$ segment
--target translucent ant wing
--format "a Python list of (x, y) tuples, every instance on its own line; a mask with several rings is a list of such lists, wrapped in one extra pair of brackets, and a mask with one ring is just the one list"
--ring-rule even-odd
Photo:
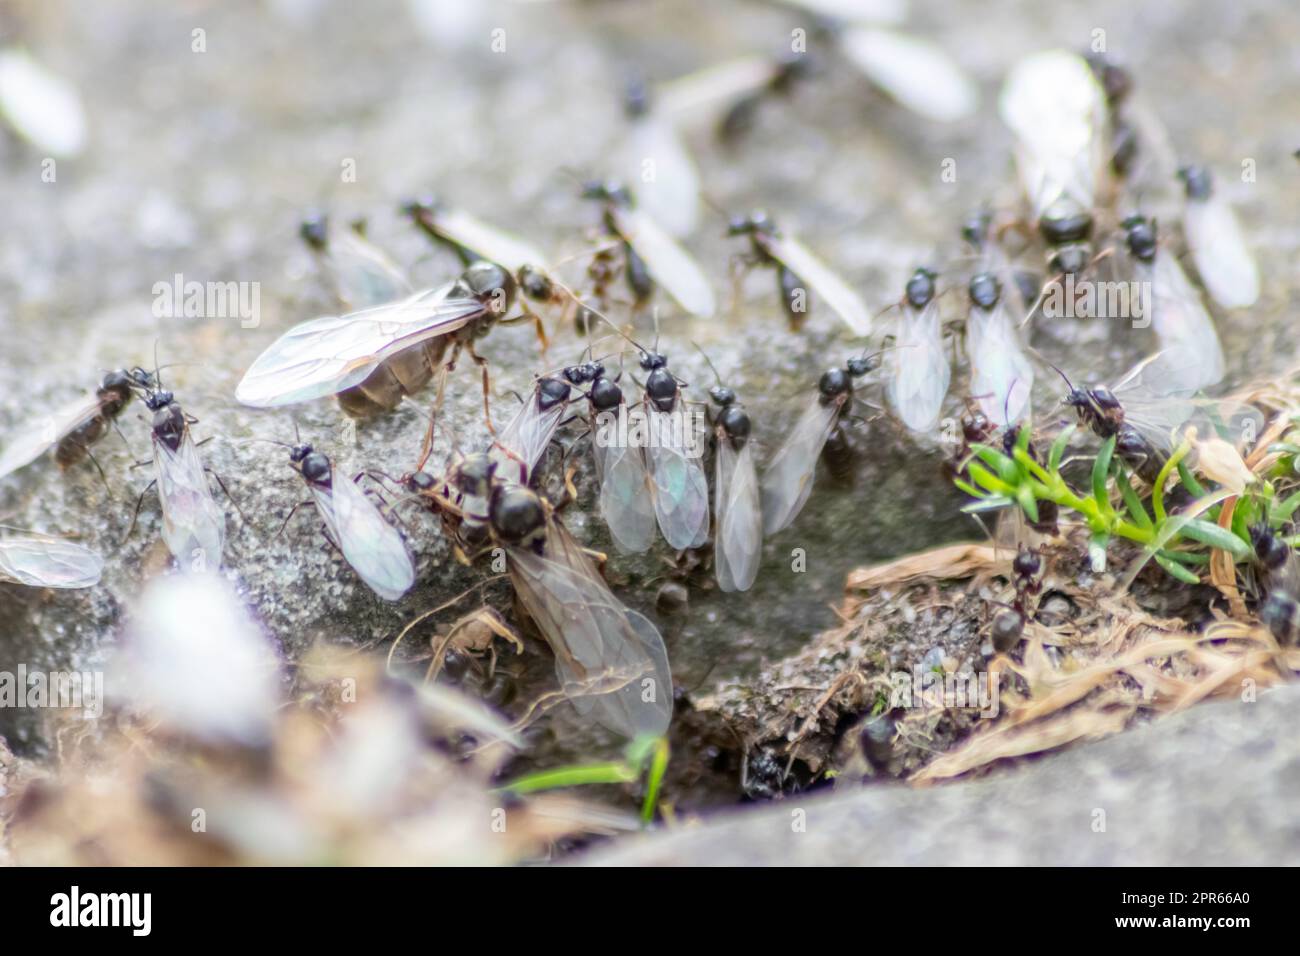
[(1004, 303), (1000, 300), (992, 309), (986, 310), (975, 305), (970, 306), (966, 326), (966, 339), (970, 373), (970, 391), (978, 403), (980, 411), (1001, 429), (1019, 420), (1028, 407), (1034, 379), (1034, 370), (1024, 350), (1016, 325)]
[(669, 546), (678, 550), (699, 546), (707, 539), (709, 530), (709, 503), (707, 478), (702, 463), (702, 438), (695, 432), (692, 420), (680, 402), (672, 412), (663, 412), (651, 407), (646, 411), (650, 438), (645, 452), (654, 508), (660, 529)]
[(727, 592), (748, 590), (756, 579), (762, 549), (763, 521), (760, 492), (750, 444), (746, 442), (737, 453), (723, 431), (719, 428), (715, 469), (715, 522), (714, 555), (716, 576), (720, 590)]
[[(608, 429), (612, 426), (599, 426), (593, 438), (593, 451), (600, 480), (600, 509), (616, 547), (623, 553), (640, 553), (648, 549), (654, 541), (656, 519), (647, 469), (641, 448), (618, 440)], [(602, 435), (600, 428), (607, 429)]]
[(669, 725), (673, 703), (673, 691), (666, 651), (658, 630), (642, 615), (625, 607), (608, 589), (592, 561), (562, 525), (551, 519), (541, 554), (524, 548), (508, 549), (508, 567), (520, 602), (551, 647), (556, 657), (556, 671), (561, 687), (581, 714), (593, 716), (600, 724), (629, 738), (643, 734), (662, 735)]
[(938, 423), (951, 374), (942, 339), (942, 330), (937, 302), (932, 301), (920, 311), (907, 306), (900, 309), (895, 328), (895, 345), (885, 356), (885, 384), (887, 397), (898, 416), (908, 428), (918, 432), (928, 432)]
[(570, 406), (570, 401), (557, 401), (544, 408), (544, 393), (536, 387), (532, 394), (506, 426), (499, 433), (488, 454), (498, 463), (496, 473), (526, 486)]
[(185, 428), (178, 450), (173, 451), (155, 436), (153, 441), (154, 469), (163, 516), (163, 538), (182, 570), (196, 569), (213, 570), (219, 567), (224, 548), (225, 532), (225, 516), (212, 494), (201, 458), (188, 428)]
[(811, 492), (817, 461), (836, 423), (841, 405), (835, 402), (823, 403), (815, 397), (796, 423), (784, 442), (769, 462), (762, 476), (760, 488), (764, 535), (772, 535), (784, 529), (797, 517)]
[(328, 316), (298, 324), (279, 338), (253, 363), (235, 391), (239, 402), (254, 407), (275, 407), (332, 395), (363, 382), (380, 363), (406, 349), (458, 329), (484, 314), (484, 306), (474, 298), (448, 296), (454, 285), (449, 284), (440, 288), (420, 292), (406, 299), (341, 316)]
[(0, 479), (32, 462), (68, 435), (99, 414), (103, 404), (97, 393), (92, 392), (66, 404), (47, 414), (38, 413), (16, 433), (9, 438), (0, 454)]
[(397, 601), (413, 585), (415, 574), (413, 563), (399, 531), (386, 520), (376, 505), (353, 480), (334, 472), (330, 486), (309, 485), (319, 512), (337, 546), (358, 576), (380, 597), (389, 601)]
[(63, 539), (41, 536), (15, 536), (0, 539), (0, 581), (9, 581), (32, 587), (71, 589), (92, 587), (100, 581), (104, 563), (101, 556), (85, 547)]

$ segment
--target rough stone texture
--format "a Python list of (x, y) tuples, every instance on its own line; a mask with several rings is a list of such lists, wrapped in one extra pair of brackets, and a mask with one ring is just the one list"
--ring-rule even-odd
[[(324, 544), (317, 522), (302, 515), (278, 538), (273, 532), (302, 490), (281, 449), (249, 439), (290, 439), (294, 426), (347, 462), (398, 472), (414, 463), (425, 423), (422, 402), (360, 429), (356, 446), (343, 444), (338, 409), (324, 400), (286, 412), (254, 412), (233, 403), (233, 387), (250, 361), (285, 328), (326, 308), (321, 284), (295, 234), (298, 217), (313, 204), (370, 218), (370, 235), (426, 284), (441, 283), (455, 268), (393, 213), (399, 198), (431, 186), (487, 220), (509, 226), (561, 258), (579, 252), (590, 219), (560, 166), (598, 170), (617, 123), (617, 89), (633, 65), (662, 80), (732, 56), (783, 47), (800, 16), (762, 3), (457, 3), (469, 21), (432, 39), (414, 28), (407, 4), (297, 1), (191, 7), (123, 0), (110, 4), (26, 3), (5, 27), (81, 88), (92, 122), (87, 155), (59, 163), (57, 183), (41, 183), (41, 156), (0, 135), (0, 199), (6, 234), (0, 245), (0, 437), (40, 408), (57, 406), (118, 364), (181, 363), (166, 375), (182, 404), (199, 418), (207, 461), (226, 479), (250, 523), (231, 513), (226, 571), (289, 655), (315, 638), (354, 643), (389, 640), (405, 622), (481, 576), (454, 566), (432, 525), (416, 525), (421, 583), (396, 607), (379, 603)], [(1072, 6), (1001, 0), (950, 10), (917, 8), (908, 25), (948, 48), (979, 80), (985, 101), (979, 118), (947, 128), (924, 122), (889, 104), (852, 73), (835, 69), (788, 102), (764, 110), (743, 148), (723, 151), (704, 130), (689, 135), (710, 199), (731, 210), (765, 205), (846, 275), (874, 307), (896, 301), (909, 268), (955, 256), (954, 225), (972, 206), (1011, 195), (1009, 144), (992, 111), (998, 82), (1013, 58), (1050, 45), (1084, 46), (1102, 28), (1111, 52), (1135, 66), (1143, 98), (1165, 122), (1180, 154), (1202, 156), (1229, 177), (1245, 156), (1258, 160), (1258, 183), (1231, 188), (1268, 280), (1264, 299), (1252, 313), (1219, 318), (1236, 372), (1270, 373), (1290, 363), (1299, 176), (1290, 157), (1296, 71), (1297, 8), (1282, 1), (1141, 6), (1116, 0)], [(921, 456), (897, 427), (883, 419), (855, 429), (861, 446), (853, 490), (822, 478), (800, 522), (767, 545), (759, 586), (744, 596), (695, 592), (689, 616), (658, 619), (682, 685), (752, 673), (829, 626), (848, 569), (978, 530), (958, 514), (932, 450)], [(156, 502), (146, 501), (141, 526), (124, 542), (132, 501), (146, 480), (115, 435), (95, 448), (114, 490), (111, 500), (88, 465), (61, 475), (45, 460), (0, 485), (0, 512), (9, 524), (74, 533), (112, 557), (103, 586), (88, 594), (50, 596), (0, 584), (0, 669), (94, 667), (114, 645), (142, 578), (163, 569)], [(861, 349), (816, 310), (803, 334), (789, 334), (775, 304), (773, 276), (759, 272), (748, 282), (744, 307), (706, 327), (664, 323), (675, 369), (692, 383), (712, 383), (690, 340), (700, 342), (751, 410), (759, 443), (770, 450), (796, 416), (821, 368)], [(180, 273), (188, 280), (260, 282), (261, 325), (244, 330), (235, 318), (157, 319), (152, 312), (153, 286)], [(541, 366), (531, 330), (497, 329), (485, 342), (503, 412)], [(458, 370), (443, 417), (467, 446), (482, 438), (477, 381), (467, 364)], [(612, 562), (610, 574), (627, 602), (651, 610), (662, 553), (643, 562)], [(690, 244), (723, 289), (729, 255), (719, 221), (707, 222)], [(544, 763), (591, 755), (592, 738), (557, 726)], [(31, 727), (7, 712), (0, 725), (17, 750), (39, 748)], [(147, 449), (146, 426), (137, 404), (121, 420), (135, 457)], [(566, 519), (583, 539), (602, 544), (599, 525), (578, 507)], [(584, 342), (559, 334), (551, 359), (569, 362)], [(808, 573), (790, 574), (789, 552), (806, 549)], [(508, 51), (490, 53), (487, 36), (503, 27)], [(940, 181), (944, 159), (957, 159), (957, 183)], [(347, 159), (356, 160), (357, 182), (338, 181)], [(206, 53), (192, 51), (194, 29), (205, 30)], [(542, 677), (550, 663), (533, 647)]]
[[(1293, 796), (1300, 785), (1300, 740), (1291, 730), (1300, 718), (1300, 688), (1286, 687), (1263, 694), (1255, 703), (1215, 702), (1094, 744), (1079, 746), (992, 777), (923, 789), (886, 785), (792, 799), (717, 815), (707, 825), (644, 837), (581, 858), (588, 865), (1291, 865), (1300, 862), (1300, 808)], [(806, 818), (806, 832), (793, 831), (796, 810)], [(1104, 812), (1105, 833), (1093, 831), (1098, 809)]]

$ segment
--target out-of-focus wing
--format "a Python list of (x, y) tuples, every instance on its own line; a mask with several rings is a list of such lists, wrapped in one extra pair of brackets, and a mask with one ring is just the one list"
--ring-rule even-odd
[(399, 531), (385, 519), (377, 507), (356, 483), (335, 471), (328, 491), (312, 484), (311, 490), (321, 516), (344, 557), (363, 581), (381, 598), (391, 601), (398, 600), (414, 583), (414, 566)]
[(939, 420), (950, 377), (950, 369), (943, 345), (938, 302), (932, 301), (920, 311), (906, 306), (901, 308), (897, 322), (894, 347), (885, 354), (886, 378), (886, 394), (897, 415), (912, 430), (922, 432), (931, 430)]
[(522, 266), (529, 265), (539, 269), (545, 265), (547, 259), (536, 246), (482, 221), (459, 209), (439, 207), (431, 213), (431, 222), (437, 232), (453, 243), (484, 259), (502, 266), (514, 276)]
[(1152, 326), (1165, 359), (1164, 365), (1171, 376), (1164, 381), (1167, 391), (1193, 391), (1215, 384), (1221, 380), (1225, 371), (1225, 358), (1213, 322), (1200, 297), (1200, 293), (1193, 287), (1174, 256), (1166, 250), (1159, 250), (1153, 267), (1143, 267), (1138, 274), (1145, 274), (1151, 284)]
[(761, 480), (761, 496), (764, 534), (770, 536), (782, 530), (792, 522), (801, 510), (811, 492), (816, 464), (836, 422), (838, 406), (833, 403), (825, 404), (815, 399), (796, 423), (785, 441), (769, 462)]
[(856, 336), (864, 337), (870, 335), (872, 324), (871, 314), (860, 296), (839, 276), (819, 260), (800, 242), (792, 237), (776, 235), (768, 243), (771, 254), (785, 265), (834, 311), (842, 318)]
[(507, 552), (511, 578), (521, 602), (553, 650), (560, 687), (582, 715), (590, 714), (604, 726), (629, 738), (644, 734), (663, 735), (671, 719), (673, 691), (666, 651), (660, 633), (644, 616), (625, 607), (609, 590), (592, 562), (562, 525), (550, 522), (542, 555), (516, 547)]
[(705, 274), (684, 249), (662, 228), (640, 209), (615, 209), (614, 218), (618, 233), (632, 246), (645, 262), (653, 279), (688, 313), (705, 318), (710, 317), (716, 312), (716, 302), (712, 288)]
[(945, 51), (929, 41), (893, 31), (864, 27), (848, 29), (841, 35), (840, 44), (845, 54), (868, 78), (901, 104), (921, 116), (940, 122), (952, 122), (969, 116), (978, 108), (979, 96), (975, 85)]
[(404, 300), (340, 316), (328, 316), (304, 322), (287, 331), (254, 362), (235, 391), (239, 402), (254, 407), (276, 407), (331, 395), (360, 383), (384, 360), (412, 346), (460, 328), (483, 314), (484, 306), (473, 298), (449, 297), (450, 285), (417, 293)]
[(1205, 200), (1189, 199), (1185, 206), (1183, 220), (1185, 235), (1200, 277), (1213, 299), (1223, 308), (1244, 308), (1256, 303), (1260, 292), (1260, 279), (1257, 266), (1243, 235), (1234, 210), (1217, 189)]
[(1036, 53), (1019, 62), (1008, 75), (999, 98), (999, 110), (1002, 120), (1017, 138), (1016, 159), (1022, 186), (1037, 219), (1049, 205), (1066, 195), (1085, 209), (1091, 210), (1107, 163), (1107, 111), (1105, 95), (1088, 63), (1077, 55), (1060, 49)]
[(72, 157), (83, 151), (87, 137), (87, 125), (83, 104), (76, 88), (64, 78), (51, 72), (23, 49), (11, 48), (0, 52), (0, 113), (18, 134), (39, 149), (59, 157)]
[(10, 581), (29, 586), (70, 589), (94, 586), (100, 579), (104, 563), (101, 556), (87, 548), (63, 539), (41, 536), (14, 536), (0, 539), (0, 581)]
[(784, 4), (820, 16), (851, 23), (860, 22), (897, 24), (906, 17), (907, 0), (779, 0)]
[(972, 305), (969, 311), (966, 328), (966, 338), (970, 368), (970, 393), (976, 399), (983, 414), (1000, 428), (1021, 420), (1031, 395), (1034, 376), (1033, 367), (1025, 353), (1014, 323), (1004, 303), (1000, 300), (990, 311)]
[(725, 436), (719, 435), (715, 472), (715, 493), (716, 497), (714, 555), (716, 577), (720, 590), (727, 592), (749, 590), (756, 577), (762, 550), (763, 522), (759, 486), (749, 441), (737, 453)]
[(691, 427), (691, 420), (680, 405), (668, 414), (652, 408), (647, 411), (647, 423), (652, 436), (646, 449), (646, 457), (654, 508), (660, 529), (665, 539), (672, 548), (680, 550), (701, 545), (709, 535), (709, 505), (707, 477), (702, 464), (702, 443), (698, 436), (688, 436), (685, 431)]
[(191, 435), (186, 429), (178, 450), (174, 452), (155, 437), (153, 443), (155, 477), (163, 514), (163, 538), (182, 570), (216, 570), (220, 565), (224, 548), (225, 516), (211, 492), (203, 464)]
[(648, 549), (654, 541), (656, 518), (645, 460), (641, 448), (618, 441), (614, 425), (598, 425), (592, 439), (593, 454), (600, 482), (600, 509), (616, 548), (623, 553), (640, 553)]
[(379, 305), (410, 296), (413, 291), (405, 274), (385, 253), (349, 226), (337, 227), (330, 223), (326, 253), (323, 260), (336, 295), (347, 308), (357, 310)]
[(666, 119), (681, 123), (693, 121), (696, 116), (726, 109), (739, 99), (761, 92), (775, 79), (779, 66), (769, 57), (752, 55), (735, 58), (664, 83), (657, 88), (654, 97), (657, 112)]
[(635, 184), (638, 205), (652, 221), (659, 224), (671, 235), (681, 237), (691, 234), (698, 225), (700, 209), (700, 181), (695, 165), (677, 131), (667, 118), (656, 111), (628, 120), (624, 139), (615, 152), (616, 167), (627, 181)]
[(32, 419), (6, 441), (0, 454), (0, 479), (30, 463), (70, 433), (99, 413), (102, 403), (97, 394), (92, 392), (66, 404), (49, 413), (37, 412)]

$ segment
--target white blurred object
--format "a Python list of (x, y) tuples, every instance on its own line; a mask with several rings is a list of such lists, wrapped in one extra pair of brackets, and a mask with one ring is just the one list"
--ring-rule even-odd
[(1185, 236), (1202, 282), (1215, 302), (1228, 309), (1249, 307), (1257, 301), (1260, 293), (1260, 275), (1233, 208), (1213, 182), (1209, 171), (1203, 167), (1189, 167), (1181, 172), (1187, 186), (1183, 220)]
[(628, 117), (622, 139), (616, 148), (614, 166), (632, 187), (640, 207), (673, 236), (679, 238), (690, 235), (698, 225), (700, 214), (700, 179), (693, 160), (672, 122), (652, 110)]
[(907, 15), (907, 0), (779, 0), (784, 6), (799, 8), (812, 14), (850, 22), (862, 22), (896, 24), (901, 22)]
[(1016, 139), (1016, 162), (1023, 190), (1033, 209), (1035, 219), (1060, 198), (1069, 197), (1085, 210), (1092, 210), (1108, 162), (1107, 111), (1105, 95), (1091, 67), (1080, 56), (1060, 49), (1033, 54), (1016, 64), (1006, 78), (999, 99), (999, 114)]
[(79, 93), (69, 81), (51, 72), (24, 50), (12, 48), (0, 52), (0, 112), (17, 134), (37, 148), (60, 158), (72, 157), (81, 153), (85, 146), (87, 134), (86, 116)]
[(272, 721), (280, 702), (277, 656), (272, 646), (227, 584), (216, 576), (210, 575), (176, 575), (158, 578), (149, 585), (140, 602), (119, 660), (125, 669), (125, 690), (130, 704), (153, 715), (174, 729), (210, 741), (258, 745), (269, 739)]
[(899, 32), (865, 27), (847, 29), (840, 38), (840, 46), (844, 53), (870, 80), (903, 106), (924, 117), (939, 122), (952, 122), (972, 115), (978, 107), (979, 95), (974, 84), (952, 58), (937, 44)]

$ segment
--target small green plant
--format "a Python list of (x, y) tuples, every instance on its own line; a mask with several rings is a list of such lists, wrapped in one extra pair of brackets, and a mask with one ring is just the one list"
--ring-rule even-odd
[(669, 746), (666, 738), (644, 735), (632, 740), (625, 749), (623, 760), (573, 765), (540, 771), (523, 776), (499, 788), (504, 792), (520, 795), (567, 787), (597, 784), (619, 784), (634, 783), (644, 776), (646, 781), (641, 813), (642, 825), (648, 825), (653, 819), (669, 758)]
[[(1251, 482), (1235, 503), (1229, 528), (1219, 525), (1224, 500), (1235, 496), (1231, 489), (1207, 490), (1186, 462), (1193, 446), (1186, 440), (1168, 457), (1146, 497), (1139, 494), (1129, 467), (1115, 454), (1116, 438), (1106, 439), (1093, 460), (1090, 487), (1085, 494), (1070, 485), (1061, 473), (1062, 462), (1076, 427), (1070, 425), (1054, 439), (1044, 464), (1029, 453), (1029, 429), (1021, 429), (1010, 452), (986, 445), (974, 445), (965, 464), (965, 476), (955, 479), (956, 486), (976, 500), (963, 510), (975, 513), (1017, 506), (1031, 522), (1039, 522), (1039, 502), (1049, 501), (1079, 517), (1090, 529), (1089, 553), (1094, 570), (1104, 570), (1108, 545), (1117, 537), (1135, 542), (1171, 576), (1188, 584), (1202, 583), (1196, 568), (1208, 565), (1211, 550), (1220, 549), (1241, 562), (1253, 556), (1248, 527), (1262, 521), (1277, 529), (1286, 523), (1300, 504), (1300, 490), (1278, 504), (1274, 486), (1262, 478)], [(1173, 515), (1166, 508), (1166, 492), (1174, 474), (1195, 500)]]

